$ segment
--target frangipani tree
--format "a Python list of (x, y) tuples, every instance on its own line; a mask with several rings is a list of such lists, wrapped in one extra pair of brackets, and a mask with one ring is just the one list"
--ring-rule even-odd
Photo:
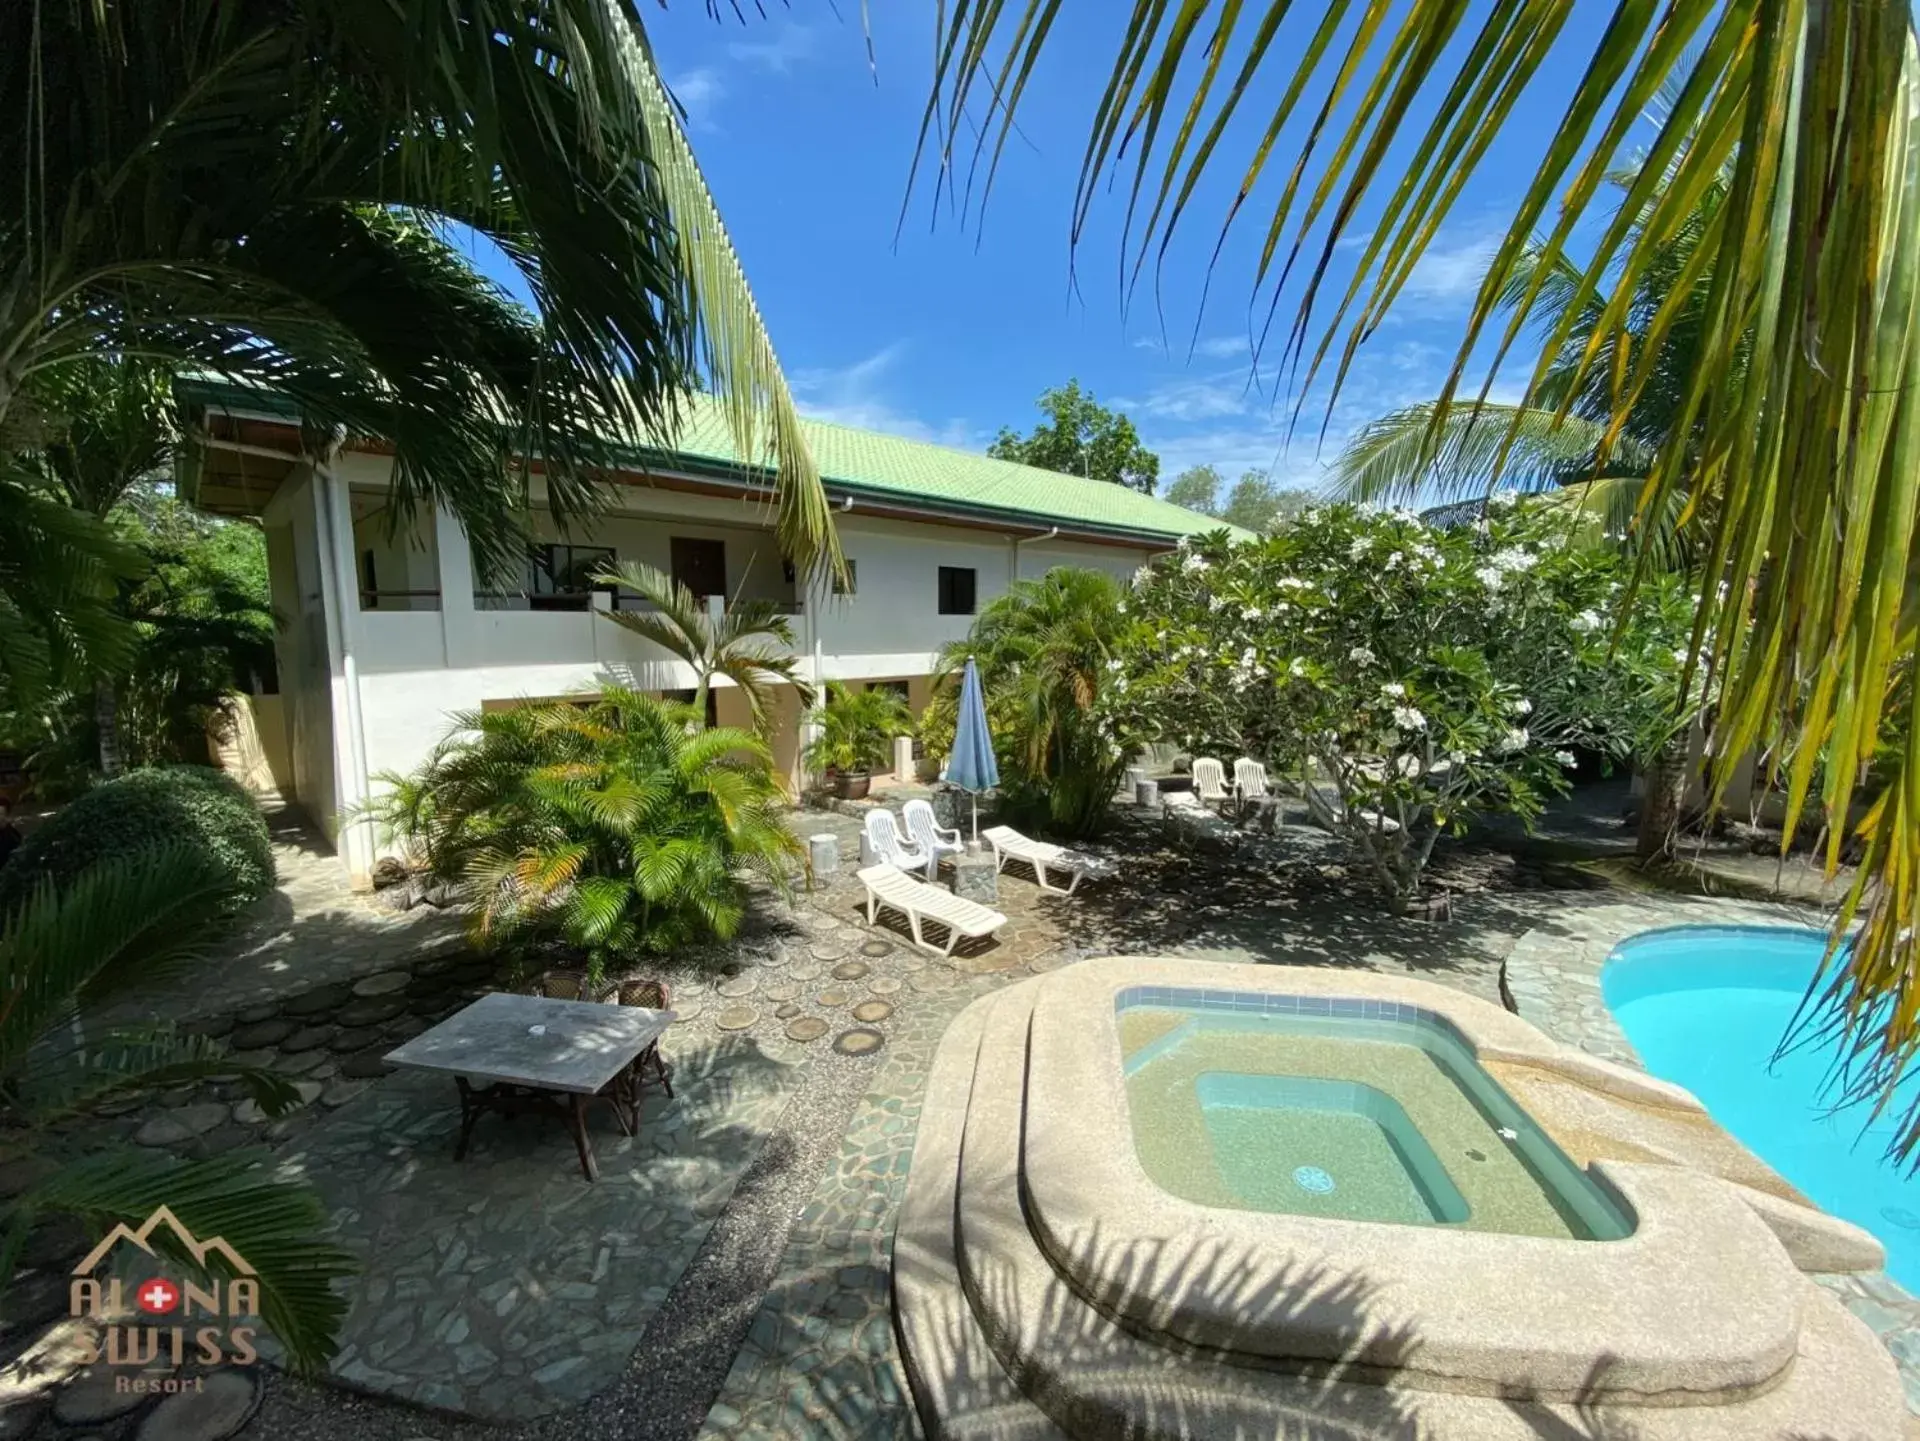
[(1120, 731), (1138, 741), (1163, 741), (1300, 768), (1308, 804), (1325, 826), (1346, 838), (1363, 867), (1397, 909), (1417, 901), (1434, 843), (1478, 814), (1504, 812), (1530, 819), (1564, 786), (1575, 743), (1629, 757), (1678, 706), (1688, 605), (1673, 582), (1661, 581), (1632, 608), (1633, 623), (1617, 635), (1602, 616), (1632, 572), (1616, 555), (1566, 542), (1564, 517), (1546, 503), (1496, 505), (1481, 526), (1436, 530), (1409, 512), (1338, 506), (1310, 511), (1264, 542), (1231, 546), (1214, 537), (1143, 569), (1126, 604), (1132, 625), (1113, 667), (1108, 706)]

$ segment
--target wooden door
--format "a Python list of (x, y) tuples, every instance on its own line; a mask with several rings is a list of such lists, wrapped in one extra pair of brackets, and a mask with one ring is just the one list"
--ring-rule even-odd
[(724, 542), (719, 540), (675, 536), (670, 538), (670, 566), (672, 579), (700, 598), (728, 593)]

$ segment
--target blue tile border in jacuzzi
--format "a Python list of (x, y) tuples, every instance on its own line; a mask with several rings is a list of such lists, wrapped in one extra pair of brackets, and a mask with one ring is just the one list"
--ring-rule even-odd
[(1147, 985), (1124, 987), (1115, 996), (1115, 1012), (1138, 1006), (1154, 1006), (1229, 1013), (1339, 1017), (1395, 1022), (1429, 1027), (1466, 1047), (1471, 1053), (1475, 1048), (1463, 1032), (1444, 1014), (1412, 1003), (1384, 1000), (1251, 992), (1212, 988)]

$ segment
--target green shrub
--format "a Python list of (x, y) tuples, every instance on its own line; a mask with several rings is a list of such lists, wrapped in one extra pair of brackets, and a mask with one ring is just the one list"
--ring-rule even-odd
[(243, 787), (221, 771), (204, 767), (180, 766), (134, 771), (96, 786), (56, 812), (32, 832), (0, 873), (0, 913), (6, 912), (45, 876), (62, 886), (101, 863), (166, 843), (201, 851), (234, 878), (243, 897), (250, 902), (274, 887), (275, 869), (268, 831), (257, 804)]

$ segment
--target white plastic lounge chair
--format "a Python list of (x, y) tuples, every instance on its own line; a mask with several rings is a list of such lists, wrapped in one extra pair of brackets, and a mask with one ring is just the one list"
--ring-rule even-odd
[[(862, 868), (856, 875), (866, 890), (869, 924), (875, 924), (879, 908), (886, 905), (900, 911), (907, 918), (915, 945), (936, 955), (951, 957), (959, 939), (992, 935), (1007, 923), (1007, 917), (997, 911), (915, 879), (894, 866), (883, 864)], [(947, 937), (944, 949), (927, 940), (922, 933), (925, 921), (946, 927)]]
[[(981, 833), (994, 851), (997, 872), (1010, 860), (1023, 862), (1033, 869), (1039, 887), (1044, 891), (1071, 895), (1082, 879), (1090, 876), (1098, 878), (1111, 873), (1111, 864), (1098, 858), (1074, 852), (1050, 843), (1030, 838), (1010, 827), (996, 826)], [(1067, 874), (1068, 883), (1064, 888), (1048, 883), (1049, 869)]]
[(926, 854), (925, 875), (928, 881), (937, 881), (940, 856), (948, 854), (960, 854), (965, 848), (961, 832), (956, 828), (943, 828), (938, 825), (933, 808), (925, 799), (914, 799), (906, 802), (903, 808), (905, 826), (913, 846)]
[(1229, 795), (1225, 780), (1224, 768), (1219, 761), (1207, 758), (1195, 758), (1192, 768), (1193, 793), (1204, 803), (1212, 803), (1226, 799)]
[(863, 823), (866, 851), (875, 863), (890, 865), (905, 871), (921, 870), (927, 867), (931, 858), (912, 842), (902, 837), (894, 815), (883, 807), (868, 812)]

